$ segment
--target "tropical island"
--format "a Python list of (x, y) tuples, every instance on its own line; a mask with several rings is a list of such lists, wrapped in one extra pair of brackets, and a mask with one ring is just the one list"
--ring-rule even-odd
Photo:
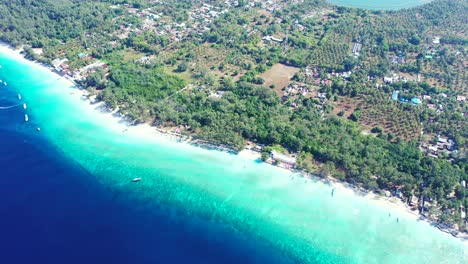
[(460, 0), (440, 0), (415, 8), (397, 11), (373, 11), (333, 6), (323, 1), (191, 1), (139, 0), (63, 1), (49, 0), (40, 2), (12, 0), (0, 7), (0, 41), (22, 48), (27, 58), (49, 65), (87, 90), (92, 101), (103, 101), (110, 110), (119, 112), (134, 123), (149, 123), (163, 131), (240, 151), (246, 147), (260, 151), (265, 161), (310, 172), (322, 177), (331, 177), (385, 195), (398, 197), (423, 215), (455, 230), (466, 232), (468, 200), (465, 195), (468, 178), (467, 142), (468, 130), (466, 32), (468, 4)]

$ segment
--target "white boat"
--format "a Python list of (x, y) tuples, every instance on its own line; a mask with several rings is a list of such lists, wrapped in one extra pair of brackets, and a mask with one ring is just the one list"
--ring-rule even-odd
[(29, 118), (27, 114), (25, 114), (24, 118), (25, 122), (28, 122), (29, 120)]
[(41, 131), (41, 130), (38, 126), (37, 131)]
[(18, 99), (21, 100), (22, 99), (21, 94), (18, 94)]
[(135, 178), (131, 181), (133, 182), (137, 182), (141, 181), (141, 178)]
[(4, 85), (7, 86), (7, 82), (4, 82)]
[(23, 105), (24, 110), (25, 109), (27, 109), (27, 106), (25, 102)]

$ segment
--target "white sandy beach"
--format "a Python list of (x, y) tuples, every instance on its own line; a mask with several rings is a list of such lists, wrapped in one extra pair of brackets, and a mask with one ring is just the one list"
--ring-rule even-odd
[(256, 160), (261, 159), (261, 154), (252, 150), (246, 149), (244, 149), (238, 153), (238, 156), (251, 160)]
[[(81, 108), (87, 112), (93, 111), (93, 115), (87, 115), (99, 120), (100, 125), (107, 127), (116, 133), (155, 142), (165, 142), (170, 141), (170, 144), (187, 144), (176, 142), (177, 137), (159, 132), (156, 128), (146, 124), (142, 124), (134, 126), (130, 125), (120, 117), (114, 113), (103, 110), (103, 103), (93, 104), (83, 97), (87, 95), (87, 91), (76, 88), (71, 80), (57, 74), (41, 64), (24, 59), (19, 50), (14, 50), (10, 47), (4, 44), (0, 44), (0, 53), (5, 54), (30, 65), (34, 65), (54, 74), (70, 89), (62, 96), (72, 98), (81, 104)], [(393, 213), (410, 219), (419, 220), (420, 216), (416, 212), (412, 211), (402, 202), (396, 198), (382, 197), (376, 194), (370, 192), (362, 197), (382, 208), (386, 208)], [(336, 188), (337, 192), (348, 192), (363, 196), (354, 189), (344, 183), (333, 180), (331, 180), (331, 184)], [(260, 154), (251, 150), (243, 150), (237, 154), (241, 158), (252, 161), (260, 159)], [(429, 221), (421, 221), (425, 224), (430, 225)], [(464, 242), (468, 245), (468, 240), (461, 240)]]

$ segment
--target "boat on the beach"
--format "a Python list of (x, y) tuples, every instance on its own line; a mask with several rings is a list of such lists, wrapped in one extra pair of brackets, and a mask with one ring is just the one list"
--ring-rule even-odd
[(133, 182), (137, 182), (141, 181), (141, 178), (135, 178), (131, 181)]
[(18, 94), (18, 99), (21, 100), (22, 99), (21, 94)]
[(24, 117), (25, 122), (28, 122), (29, 120), (29, 118), (27, 114), (25, 114)]

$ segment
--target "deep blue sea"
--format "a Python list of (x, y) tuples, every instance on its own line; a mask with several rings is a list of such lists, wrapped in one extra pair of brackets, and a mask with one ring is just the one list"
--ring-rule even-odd
[[(268, 259), (271, 255), (262, 255), (258, 244), (252, 244), (210, 223), (209, 226), (200, 219), (188, 218), (178, 214), (176, 208), (158, 207), (148, 201), (147, 207), (142, 200), (134, 201), (128, 200), (125, 194), (110, 190), (101, 184), (90, 174), (51, 145), (37, 133), (31, 133), (33, 124), (22, 122), (25, 110), (21, 107), (0, 110), (0, 263), (46, 263), (50, 264), (81, 263), (248, 263), (262, 260), (269, 262), (281, 261), (281, 257)], [(18, 103), (16, 92), (0, 87), (0, 106), (10, 106)]]

